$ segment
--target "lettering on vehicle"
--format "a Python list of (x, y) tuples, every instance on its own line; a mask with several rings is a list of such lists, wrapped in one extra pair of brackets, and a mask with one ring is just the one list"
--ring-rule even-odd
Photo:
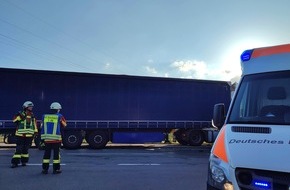
[[(277, 140), (261, 139), (242, 139), (244, 140), (236, 139), (231, 139), (229, 142), (229, 144), (284, 144), (286, 143), (282, 140)], [(290, 144), (290, 139), (289, 142), (288, 144)]]

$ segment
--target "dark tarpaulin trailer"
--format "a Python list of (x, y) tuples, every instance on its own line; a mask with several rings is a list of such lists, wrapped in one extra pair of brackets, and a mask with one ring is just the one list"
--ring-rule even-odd
[(80, 145), (82, 136), (86, 139), (91, 146), (97, 148), (104, 147), (108, 141), (114, 142), (114, 133), (118, 134), (118, 139), (120, 139), (120, 134), (124, 133), (126, 139), (131, 132), (150, 133), (155, 132), (159, 135), (174, 129), (180, 129), (180, 136), (188, 136), (184, 139), (177, 138), (178, 142), (193, 144), (195, 142), (182, 142), (187, 140), (194, 129), (201, 131), (202, 129), (211, 127), (212, 114), (214, 105), (222, 102), (228, 107), (230, 100), (230, 87), (227, 82), (221, 81), (150, 77), (119, 75), (99, 74), (70, 72), (48, 71), (17, 69), (10, 69), (0, 68), (1, 79), (0, 84), (1, 101), (0, 108), (0, 133), (9, 133), (15, 126), (9, 122), (25, 101), (30, 100), (35, 104), (34, 112), (37, 119), (41, 119), (42, 115), (48, 112), (50, 104), (55, 101), (60, 102), (63, 108), (62, 113), (68, 121), (68, 126), (64, 132), (64, 144), (69, 148), (74, 148)]

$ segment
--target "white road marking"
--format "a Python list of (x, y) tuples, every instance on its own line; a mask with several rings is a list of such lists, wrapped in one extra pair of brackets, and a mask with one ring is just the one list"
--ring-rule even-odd
[(161, 164), (154, 164), (156, 163), (151, 164), (149, 163), (145, 164), (137, 163), (122, 163), (117, 165), (122, 166), (158, 166)]
[[(28, 166), (42, 166), (42, 163), (27, 163)], [(59, 164), (63, 166), (67, 164)], [(49, 164), (51, 166), (54, 164)]]

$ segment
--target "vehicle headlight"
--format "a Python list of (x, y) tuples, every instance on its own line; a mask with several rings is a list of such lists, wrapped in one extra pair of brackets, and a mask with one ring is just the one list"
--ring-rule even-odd
[(210, 169), (211, 171), (211, 173), (212, 179), (219, 183), (222, 183), (225, 179), (225, 175), (222, 169), (221, 169), (214, 165), (212, 165)]
[(217, 189), (224, 190), (231, 190), (233, 189), (233, 185), (232, 184), (229, 180), (228, 178), (229, 172), (229, 167), (228, 163), (223, 162), (222, 160), (217, 157), (213, 155), (211, 155), (209, 165), (208, 185), (209, 185)]

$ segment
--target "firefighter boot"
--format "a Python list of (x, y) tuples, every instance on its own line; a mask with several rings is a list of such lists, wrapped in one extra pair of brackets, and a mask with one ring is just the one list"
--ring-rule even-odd
[(15, 168), (18, 167), (18, 164), (13, 163), (11, 166), (11, 168)]
[(17, 165), (20, 164), (20, 155), (16, 154), (15, 154), (12, 159), (11, 162), (11, 168), (15, 168), (19, 166)]
[(53, 174), (59, 174), (63, 172), (60, 170), (55, 170), (54, 169)]

